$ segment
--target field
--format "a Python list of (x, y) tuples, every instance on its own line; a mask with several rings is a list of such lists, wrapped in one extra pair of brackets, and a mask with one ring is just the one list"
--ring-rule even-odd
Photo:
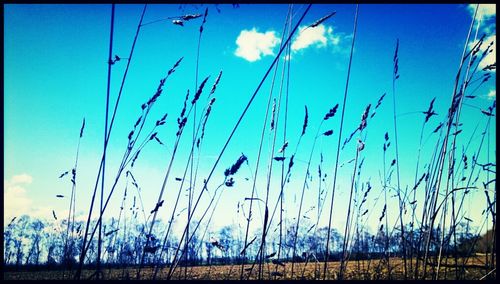
[[(198, 266), (188, 267), (187, 272), (187, 278), (185, 278), (184, 271), (184, 267), (176, 273), (172, 279), (203, 280), (240, 280), (239, 273), (241, 265), (215, 265), (213, 266)], [(387, 268), (381, 270), (377, 274), (375, 267), (379, 265), (379, 260), (350, 261), (348, 264), (345, 277), (346, 280), (383, 280), (387, 279)], [(49, 271), (41, 269), (38, 271), (22, 271), (18, 272), (8, 271), (4, 272), (4, 280), (55, 280), (70, 279), (67, 271), (63, 279), (63, 271)], [(286, 262), (284, 267), (278, 266), (268, 263), (265, 267), (263, 273), (263, 280), (293, 280), (290, 278), (291, 270), (291, 264)], [(323, 263), (298, 263), (300, 274), (292, 279), (295, 280), (313, 280), (318, 279), (323, 267)], [(488, 273), (485, 269), (480, 267), (485, 263), (478, 257), (470, 259), (465, 267), (465, 276), (464, 280), (476, 280), (480, 279)], [(103, 270), (103, 279), (110, 280), (132, 280), (138, 270), (131, 268), (122, 269), (114, 268), (107, 268)], [(401, 259), (390, 258), (391, 266), (391, 280), (403, 280), (402, 261)], [(440, 280), (451, 279), (455, 271), (452, 265), (452, 259), (449, 260), (450, 268), (443, 264), (440, 269)], [(340, 266), (339, 262), (328, 262), (329, 280), (335, 280)], [(94, 270), (83, 270), (82, 279), (90, 279), (95, 272)], [(151, 268), (144, 268), (142, 279), (145, 280), (151, 279)], [(252, 271), (252, 275), (248, 279), (248, 273), (245, 274), (245, 279), (250, 280), (254, 280), (258, 279), (256, 268)], [(158, 281), (166, 279), (166, 271), (157, 276)], [(496, 279), (496, 273), (492, 273), (484, 279)], [(437, 268), (434, 266), (428, 266), (432, 270)], [(280, 275), (271, 274), (277, 271)]]
[[(445, 5), (283, 4), (209, 4), (11, 5), (6, 5), (6, 112), (3, 249), (4, 279), (189, 280), (193, 279), (228, 280), (334, 279), (339, 280), (463, 280), (496, 279), (496, 4)], [(47, 53), (37, 57), (39, 49)]]

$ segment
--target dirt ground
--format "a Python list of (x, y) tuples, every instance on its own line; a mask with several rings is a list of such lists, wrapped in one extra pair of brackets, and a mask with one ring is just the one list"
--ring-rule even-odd
[[(346, 268), (344, 279), (361, 280), (404, 279), (403, 260), (391, 257), (389, 269), (385, 260), (377, 260), (349, 261)], [(323, 279), (324, 263), (311, 262), (307, 263), (294, 263), (292, 277), (292, 263), (286, 263), (282, 266), (269, 263), (264, 264), (262, 271), (262, 279), (270, 280), (308, 279), (306, 280)], [(212, 266), (204, 266), (184, 267), (179, 267), (174, 271), (173, 279), (228, 280), (239, 280), (241, 273), (241, 265), (216, 265)], [(38, 271), (4, 271), (4, 280), (43, 280), (72, 279), (74, 272), (66, 271), (55, 271), (42, 270)], [(459, 274), (461, 279), (477, 280), (489, 273), (492, 269), (486, 269), (482, 258), (477, 257), (469, 259), (463, 271), (459, 268)], [(113, 280), (127, 280), (136, 278), (137, 268), (131, 268), (120, 269), (116, 268), (104, 268), (103, 273), (104, 279)], [(438, 279), (457, 279), (457, 271), (454, 263), (454, 259), (450, 258), (446, 264), (444, 260), (439, 269)], [(328, 279), (339, 279), (340, 262), (328, 262)], [(251, 269), (251, 265), (244, 265), (244, 279), (259, 279), (258, 264)], [(154, 268), (146, 267), (141, 270), (141, 279), (148, 280), (152, 279)], [(437, 270), (436, 266), (428, 265), (426, 279), (431, 280)], [(94, 279), (94, 270), (83, 270), (82, 279)], [(158, 274), (157, 279), (167, 279), (168, 267), (161, 270)], [(414, 279), (415, 259), (407, 272), (410, 279)], [(485, 279), (496, 279), (496, 270), (488, 275)], [(419, 271), (419, 279), (423, 279), (423, 265)], [(410, 267), (409, 259), (406, 266)], [(463, 259), (458, 259), (460, 265)]]

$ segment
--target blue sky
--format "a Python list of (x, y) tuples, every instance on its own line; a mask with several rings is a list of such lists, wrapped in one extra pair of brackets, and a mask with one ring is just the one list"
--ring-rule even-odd
[[(67, 214), (71, 185), (69, 179), (58, 179), (59, 174), (73, 167), (81, 122), (85, 116), (86, 124), (81, 144), (77, 178), (77, 212), (87, 212), (102, 151), (111, 5), (5, 5), (4, 46), (4, 154), (4, 215), (6, 219), (25, 213), (50, 219), (52, 209), (63, 215)], [(382, 191), (379, 175), (382, 167), (382, 148), (385, 131), (392, 139), (392, 62), (396, 41), (399, 37), (399, 79), (396, 84), (399, 148), (402, 187), (413, 186), (420, 131), (426, 109), (434, 97), (437, 116), (432, 117), (424, 132), (421, 166), (428, 162), (436, 140), (427, 136), (444, 119), (474, 8), (466, 5), (360, 5), (357, 31), (342, 139), (359, 125), (361, 115), (367, 104), (374, 106), (383, 93), (388, 92), (374, 119), (369, 121), (361, 182), (370, 181), (373, 187), (367, 208), (375, 208), (366, 223), (375, 228), (383, 205), (375, 199)], [(148, 5), (144, 18), (144, 23), (179, 15), (209, 12), (201, 41), (198, 82), (211, 75), (200, 101), (205, 103), (206, 95), (221, 69), (223, 74), (214, 95), (217, 99), (207, 126), (205, 140), (201, 151), (198, 184), (207, 176), (239, 116), (278, 51), (288, 5), (241, 5), (237, 8), (227, 5)], [(180, 57), (185, 57), (175, 73), (168, 78), (162, 95), (152, 110), (146, 131), (166, 112), (168, 117), (158, 136), (165, 146), (152, 142), (143, 150), (132, 171), (142, 189), (146, 212), (153, 210), (172, 151), (178, 118), (187, 89), (194, 94), (197, 42), (201, 17), (178, 26), (167, 20), (143, 26), (140, 32), (110, 141), (106, 174), (107, 194), (126, 146), (128, 134), (140, 113), (140, 106), (155, 93), (159, 81)], [(329, 109), (342, 101), (351, 42), (355, 5), (321, 5), (312, 6), (298, 30), (335, 10), (335, 15), (317, 27), (306, 30), (292, 38), (287, 134), (290, 145), (289, 150), (294, 149), (301, 131), (305, 104), (309, 111), (309, 128), (301, 143), (285, 198), (289, 218), (295, 217), (308, 157), (319, 122)], [(209, 187), (214, 187), (223, 180), (223, 172), (244, 152), (252, 169), (244, 166), (235, 177), (235, 187), (225, 189), (213, 221), (216, 226), (242, 222), (242, 217), (236, 214), (236, 205), (250, 195), (252, 183), (248, 181), (255, 168), (260, 135), (272, 80), (271, 75), (266, 80), (219, 163)], [(486, 109), (496, 98), (494, 74), (493, 79), (479, 88), (462, 113), (463, 131), (457, 149), (462, 149), (473, 134), (469, 151), (477, 149), (487, 119), (478, 109)], [(323, 130), (334, 129), (334, 135), (318, 139), (310, 170), (314, 177), (307, 192), (303, 212), (315, 204), (317, 197), (317, 170), (320, 152), (324, 155), (323, 169), (328, 175), (326, 182), (330, 199), (336, 144), (339, 127), (339, 113), (323, 125)], [(116, 5), (113, 53), (123, 58), (128, 57), (143, 5)], [(179, 185), (172, 177), (182, 175), (189, 152), (192, 121), (190, 117), (163, 200), (168, 204), (159, 211), (161, 217), (168, 216)], [(352, 167), (350, 163), (339, 170), (333, 223), (336, 228), (343, 229)], [(496, 41), (495, 5), (482, 5), (479, 35), (486, 33), (487, 42)], [(486, 200), (481, 190), (468, 197), (466, 211), (478, 227)], [(257, 185), (258, 197), (265, 197), (265, 171), (269, 157), (271, 135), (267, 129)], [(115, 101), (127, 60), (112, 65), (111, 106)], [(484, 162), (489, 151), (490, 160), (496, 163), (496, 123), (492, 120), (490, 141), (480, 154)], [(117, 216), (125, 184), (123, 176), (105, 217)], [(274, 205), (277, 195), (280, 167), (275, 162), (270, 201)], [(355, 144), (351, 142), (340, 154), (340, 164), (354, 158)], [(305, 9), (305, 5), (294, 4), (294, 25)], [(273, 95), (278, 96), (282, 64), (281, 59)], [(397, 198), (390, 198), (389, 209), (393, 218), (396, 214)], [(326, 224), (328, 211), (324, 209), (320, 224)], [(484, 62), (495, 63), (495, 51)], [(205, 196), (198, 214), (209, 199)], [(388, 152), (388, 161), (394, 158), (394, 152)], [(55, 198), (57, 194), (66, 195), (64, 199)], [(278, 138), (284, 135), (279, 127)], [(282, 110), (279, 125), (283, 124)]]

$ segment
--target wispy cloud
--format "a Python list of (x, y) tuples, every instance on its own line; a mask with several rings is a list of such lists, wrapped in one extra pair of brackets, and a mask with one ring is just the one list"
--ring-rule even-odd
[[(478, 10), (478, 17), (482, 17), (484, 19), (482, 20), (487, 20), (491, 18), (496, 17), (496, 4), (480, 4)], [(474, 14), (476, 7), (477, 4), (469, 4), (467, 7), (472, 16)]]
[(259, 33), (255, 27), (251, 30), (242, 30), (236, 40), (237, 48), (235, 52), (236, 56), (243, 58), (248, 61), (253, 62), (259, 60), (264, 56), (269, 55), (274, 55), (273, 48), (279, 44), (280, 39), (275, 36), (275, 31), (268, 31), (264, 33)]
[(496, 98), (496, 89), (492, 89), (492, 91), (491, 89), (487, 95), (487, 99), (490, 100), (495, 100)]
[(31, 184), (33, 179), (32, 178), (31, 176), (25, 173), (22, 174), (13, 176), (10, 182), (12, 184)]
[[(477, 28), (477, 25), (480, 25), (480, 30), (485, 33), (489, 35), (496, 34), (496, 4), (480, 4), (478, 10), (475, 23), (475, 28)], [(467, 4), (467, 9), (470, 14), (471, 18), (472, 18), (475, 12), (476, 6), (478, 4)]]

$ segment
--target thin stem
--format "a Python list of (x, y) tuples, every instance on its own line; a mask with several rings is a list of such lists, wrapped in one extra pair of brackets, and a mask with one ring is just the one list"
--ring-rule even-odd
[[(269, 195), (269, 191), (271, 182), (271, 177), (273, 162), (273, 158), (275, 150), (276, 141), (279, 122), (279, 115), (281, 107), (282, 96), (285, 72), (285, 66), (283, 66), (281, 82), (278, 103), (275, 110), (275, 120), (274, 133), (271, 150), (269, 157), (268, 168), (267, 184), (266, 189), (266, 198), (265, 202), (266, 214), (268, 210)], [(263, 267), (262, 263), (264, 259), (265, 246), (266, 242), (265, 242), (267, 234), (265, 229), (269, 226), (270, 227), (271, 222), (265, 222), (268, 221), (265, 217), (264, 219), (263, 228), (263, 233), (261, 243), (262, 248), (260, 260), (259, 265), (259, 279), (262, 279), (262, 267)], [(291, 7), (289, 7), (289, 11), (288, 18), (290, 17), (291, 13)], [(278, 66), (278, 64), (275, 65)]]
[(341, 263), (339, 275), (339, 280), (343, 280), (344, 273), (346, 264), (348, 241), (349, 237), (348, 230), (350, 226), (350, 218), (352, 199), (354, 188), (354, 181), (356, 174), (357, 165), (360, 149), (359, 151), (359, 147), (357, 147), (354, 165), (354, 169), (352, 177), (350, 193), (349, 201), (346, 219), (346, 223), (344, 233), (344, 237), (342, 253)]
[[(462, 56), (458, 72), (456, 78), (453, 92), (451, 100), (450, 110), (448, 116), (447, 128), (446, 132), (440, 153), (440, 158), (438, 162), (438, 167), (437, 172), (438, 173), (435, 189), (436, 187), (436, 192), (434, 202), (434, 209), (437, 202), (438, 196), (438, 192), (440, 187), (442, 172), (443, 172), (444, 162), (448, 144), (448, 140), (454, 115), (453, 109), (455, 100), (456, 92), (458, 87), (460, 76), (465, 59), (463, 55), (462, 54)], [(426, 244), (424, 259), (424, 272), (423, 277), (425, 280), (427, 269), (427, 263), (428, 253), (430, 245), (430, 241), (432, 236), (432, 231), (434, 224), (434, 217), (430, 222), (429, 233), (427, 237)], [(469, 41), (473, 26), (477, 13), (479, 5), (476, 5), (475, 13), (470, 26), (464, 48), (463, 54), (465, 54)], [(461, 101), (463, 100), (464, 92), (462, 91), (460, 99)]]
[[(106, 160), (106, 155), (107, 141), (106, 141), (108, 129), (108, 120), (109, 104), (110, 86), (111, 82), (112, 52), (113, 42), (114, 22), (115, 8), (115, 4), (112, 3), (110, 36), (109, 53), (108, 67), (107, 86), (106, 98), (105, 119), (104, 139), (103, 152), (103, 159), (102, 176), (101, 187), (100, 208), (100, 212), (102, 212), (104, 195), (105, 176)], [(101, 272), (101, 260), (102, 238), (102, 221), (99, 224), (98, 242), (97, 265), (96, 277), (99, 281)]]
[[(230, 134), (215, 162), (207, 178), (203, 188), (201, 191), (193, 208), (193, 214), (196, 209), (199, 202), (216, 168), (224, 152), (241, 122), (246, 113), (251, 105), (257, 94), (273, 67), (276, 63), (283, 50), (286, 45), (291, 39), (291, 37), (295, 32), (300, 24), (312, 5), (313, 4), (309, 4), (305, 11), (295, 26), (290, 36), (289, 36), (284, 44), (267, 70), (247, 104)], [(170, 279), (174, 270), (172, 265), (167, 278)], [(184, 230), (181, 240), (182, 241), (185, 236), (186, 230)], [(173, 259), (175, 259), (178, 254), (179, 250), (178, 248)]]
[[(86, 252), (86, 246), (91, 217), (93, 209), (97, 188), (101, 175), (103, 165), (104, 161), (104, 152), (100, 164), (96, 180), (93, 194), (89, 211), (89, 214), (87, 219), (81, 254), (80, 253), (79, 266), (77, 272), (75, 275), (75, 279), (80, 279), (81, 274), (85, 258)], [(146, 10), (147, 4), (145, 4), (138, 26), (134, 39), (125, 72), (122, 81), (113, 113), (105, 141), (105, 149), (107, 147), (114, 121), (114, 120), (120, 100), (123, 88), (128, 71), (131, 61), (137, 39), (140, 29), (143, 18)]]
[[(176, 199), (168, 225), (165, 235), (162, 247), (161, 246), (160, 254), (159, 258), (161, 259), (163, 254), (166, 243), (168, 239), (171, 228), (174, 218), (175, 213), (177, 208), (181, 193), (190, 163), (194, 150), (194, 144), (192, 144), (191, 147), (190, 153), (188, 158), (188, 162), (185, 167), (183, 175), (181, 184), (179, 187), (178, 193)], [(159, 269), (159, 265), (157, 265), (154, 272), (153, 276), (153, 280), (155, 280)], [(196, 138), (202, 125), (201, 119), (200, 122), (197, 127), (195, 134)], [(206, 108), (203, 108), (205, 109), (201, 112), (205, 112)], [(189, 214), (188, 217), (190, 216)]]
[(332, 190), (332, 195), (330, 207), (329, 222), (327, 235), (326, 248), (324, 267), (323, 274), (323, 279), (326, 280), (327, 278), (327, 270), (329, 254), (329, 247), (333, 209), (334, 200), (337, 175), (341, 141), (344, 119), (345, 109), (348, 90), (352, 60), (355, 41), (356, 35), (359, 4), (357, 4), (356, 9), (354, 21), (353, 36), (350, 53), (346, 83), (343, 101), (342, 110), (338, 142), (337, 144), (336, 159), (334, 170), (334, 174)]
[[(256, 167), (254, 176), (257, 177), (260, 161), (263, 143), (268, 117), (270, 105), (271, 104), (272, 92), (274, 87), (274, 83), (276, 76), (278, 68), (278, 64), (276, 64), (271, 85), (271, 87), (266, 110), (260, 139), (259, 148), (257, 156)], [(256, 178), (253, 179), (252, 192), (249, 207), (249, 215), (247, 219), (246, 229), (245, 234), (244, 247), (246, 247), (248, 242), (248, 237), (250, 225), (251, 220), (252, 216), (253, 200), (256, 186)], [(240, 273), (240, 280), (242, 280), (243, 276), (245, 264), (243, 260)], [(282, 36), (281, 43), (285, 35), (286, 25), (286, 21), (283, 30)], [(247, 258), (246, 257), (246, 250), (243, 250), (243, 259)], [(287, 18), (288, 18), (290, 14), (290, 7), (288, 11)], [(281, 48), (285, 47), (282, 44)]]
[(396, 163), (397, 183), (397, 191), (399, 202), (400, 225), (401, 227), (401, 240), (403, 252), (404, 275), (404, 279), (407, 280), (407, 268), (406, 251), (406, 247), (404, 234), (403, 213), (403, 208), (404, 204), (402, 202), (400, 195), (401, 195), (400, 176), (400, 170), (399, 163), (400, 165), (398, 146), (397, 124), (396, 113), (396, 101), (395, 84), (397, 77), (396, 72), (393, 72), (392, 88), (393, 92), (393, 119), (395, 138)]
[(300, 222), (303, 201), (304, 197), (305, 189), (307, 185), (307, 179), (309, 175), (309, 170), (313, 155), (316, 143), (324, 120), (322, 119), (320, 124), (317, 130), (310, 154), (306, 170), (306, 173), (304, 179), (299, 207), (296, 226), (294, 234), (294, 238), (292, 255), (291, 278), (292, 279), (293, 279), (294, 269), (295, 260), (296, 256), (296, 247)]
[[(279, 241), (277, 257), (279, 260), (281, 257), (282, 244), (283, 228), (283, 205), (284, 193), (282, 189), (284, 184), (285, 176), (284, 163), (282, 163), (281, 179), (281, 183), (280, 198), (279, 196), (280, 202), (280, 214), (279, 231), (280, 229), (279, 237)], [(286, 142), (286, 132), (287, 128), (288, 108), (289, 89), (290, 81), (290, 62), (291, 46), (289, 43), (287, 53), (288, 58), (287, 63), (287, 82), (286, 89), (285, 112), (284, 123), (283, 144), (287, 143)], [(289, 28), (288, 35), (290, 35), (291, 25), (292, 25), (293, 9), (293, 3), (290, 8), (292, 11), (292, 16), (289, 20)], [(284, 159), (286, 152), (286, 147), (283, 151), (282, 156)], [(278, 268), (276, 264), (276, 273)]]
[[(72, 252), (74, 245), (74, 222), (75, 216), (76, 194), (76, 174), (78, 162), (79, 152), (81, 139), (83, 134), (83, 129), (85, 124), (85, 120), (84, 118), (82, 127), (80, 131), (80, 136), (79, 136), (74, 167), (72, 171), (74, 171), (74, 178), (72, 184), (71, 194), (70, 201), (70, 205), (68, 214), (67, 225), (66, 238), (64, 252), (64, 259), (69, 260), (68, 248), (68, 244), (70, 227), (70, 222), (71, 224), (71, 235), (72, 241), (70, 244)], [(63, 271), (63, 280), (64, 278), (65, 268)], [(71, 219), (71, 214), (73, 214), (73, 218), (71, 222)], [(70, 270), (71, 272), (71, 267)]]

